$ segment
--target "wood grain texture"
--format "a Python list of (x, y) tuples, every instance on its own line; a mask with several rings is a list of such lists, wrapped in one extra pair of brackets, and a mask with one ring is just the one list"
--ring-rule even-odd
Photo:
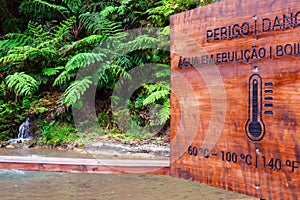
[[(298, 0), (277, 0), (255, 1), (257, 0), (225, 1), (171, 16), (171, 166), (171, 175), (266, 199), (300, 199), (300, 125), (300, 45), (300, 13), (300, 5)], [(244, 22), (248, 22), (250, 27), (248, 35), (217, 41), (211, 39), (207, 42), (206, 31), (238, 24), (241, 26)], [(222, 61), (222, 53), (247, 51), (251, 51), (244, 54), (254, 59), (228, 62)], [(261, 129), (252, 127), (249, 139), (249, 130), (248, 118), (251, 122), (261, 120), (264, 126), (264, 133), (262, 138), (254, 134), (255, 130), (259, 133)], [(269, 19), (274, 30), (263, 32), (263, 28), (269, 28), (263, 19)], [(253, 49), (267, 52), (265, 56), (253, 56)], [(213, 55), (214, 63), (204, 64), (208, 60), (201, 57)], [(289, 27), (288, 21), (284, 21), (284, 17), (292, 17), (293, 28)], [(189, 63), (194, 66), (180, 66), (180, 57), (183, 63), (190, 59)], [(253, 74), (260, 76), (261, 80), (250, 79)], [(281, 48), (286, 49), (285, 55), (281, 55)], [(253, 88), (258, 80), (257, 91)], [(258, 119), (254, 119), (257, 113)]]

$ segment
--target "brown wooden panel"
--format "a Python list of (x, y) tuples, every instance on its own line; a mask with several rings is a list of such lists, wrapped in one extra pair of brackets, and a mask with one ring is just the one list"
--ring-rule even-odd
[(103, 159), (99, 160), (93, 159), (56, 158), (48, 157), (42, 157), (36, 158), (17, 156), (0, 156), (0, 169), (19, 170), (33, 171), (52, 172), (75, 172), (94, 173), (117, 174), (146, 174), (169, 175), (170, 171), (169, 162), (166, 160), (111, 160)]
[(300, 125), (300, 25), (300, 5), (298, 0), (268, 0), (260, 1), (246, 0), (240, 1), (236, 0), (217, 3), (171, 16), (171, 171), (171, 175), (254, 196), (267, 199), (296, 199), (300, 197)]

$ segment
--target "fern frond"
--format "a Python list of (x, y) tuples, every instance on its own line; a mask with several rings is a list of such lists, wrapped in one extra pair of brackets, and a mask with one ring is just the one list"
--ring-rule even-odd
[(80, 80), (77, 80), (70, 85), (66, 90), (65, 92), (65, 96), (64, 103), (68, 106), (69, 106), (77, 102), (85, 92), (90, 86), (92, 84), (91, 77), (89, 76), (87, 76)]
[(116, 65), (120, 66), (126, 70), (132, 68), (133, 64), (131, 61), (129, 56), (127, 55), (120, 55), (122, 56), (118, 57), (116, 61)]
[(70, 10), (74, 13), (76, 13), (79, 9), (80, 8), (82, 7), (82, 1), (80, 0), (62, 0), (62, 2), (66, 4)]
[(39, 86), (39, 84), (34, 78), (29, 75), (28, 75), (23, 72), (17, 72), (12, 75), (7, 76), (6, 78), (7, 84), (9, 88), (14, 90), (14, 91), (17, 95), (24, 96), (31, 95), (38, 90)]
[(24, 53), (28, 59), (32, 61), (45, 60), (43, 61), (49, 62), (49, 61), (57, 59), (56, 53), (55, 50), (48, 48), (39, 49), (35, 48), (33, 48)]
[(79, 53), (71, 58), (66, 65), (66, 70), (68, 71), (72, 71), (81, 67), (85, 67), (89, 65), (93, 64), (98, 61), (103, 61), (105, 54), (99, 53)]
[(12, 33), (8, 33), (10, 34), (6, 34), (5, 37), (6, 40), (3, 41), (0, 47), (0, 49), (3, 48), (9, 48), (21, 46), (31, 45), (35, 44), (36, 41), (31, 37), (26, 35), (27, 34)]
[(74, 48), (78, 49), (81, 48), (88, 46), (96, 46), (100, 45), (104, 40), (106, 38), (102, 35), (93, 35), (86, 37), (76, 42), (75, 41)]
[(118, 7), (120, 6), (108, 6), (103, 10), (102, 10), (100, 14), (101, 14), (101, 16), (107, 17), (113, 14), (113, 13), (118, 11)]
[(164, 65), (166, 64), (159, 64), (158, 66), (162, 67), (162, 69), (156, 72), (155, 75), (157, 78), (164, 77), (169, 77), (170, 75), (170, 65), (168, 64)]
[(7, 55), (12, 54), (25, 54), (26, 52), (32, 50), (30, 49), (34, 49), (34, 47), (28, 46), (21, 46), (19, 47), (12, 47), (7, 53), (9, 54)]
[(147, 10), (147, 12), (149, 15), (148, 19), (152, 21), (154, 23), (152, 24), (157, 24), (158, 26), (162, 26), (169, 22), (169, 16), (175, 13), (175, 9), (179, 8), (178, 7), (178, 5), (172, 6), (168, 6), (164, 5), (164, 3), (160, 1), (160, 2), (157, 3), (157, 6), (154, 7)]
[(109, 83), (110, 81), (114, 81), (113, 82), (121, 77), (128, 79), (132, 78), (131, 77), (124, 68), (121, 67), (117, 65), (113, 64), (108, 64), (98, 70), (96, 74), (100, 81), (100, 83), (105, 84)]
[(76, 74), (73, 74), (67, 71), (63, 71), (54, 81), (53, 86), (63, 85), (65, 84), (69, 81), (70, 81), (72, 77), (76, 76)]
[[(54, 60), (57, 60), (57, 56), (55, 50), (48, 48), (38, 49), (33, 47), (27, 46), (23, 46), (25, 47), (15, 47), (8, 51), (7, 55), (3, 57), (0, 59), (0, 63), (12, 65), (18, 65), (22, 64), (22, 66), (28, 65), (30, 61), (31, 62), (40, 62), (40, 66), (47, 65), (45, 64), (50, 63)], [(21, 63), (24, 62), (23, 64)]]
[(26, 15), (31, 15), (35, 17), (44, 16), (46, 15), (51, 16), (52, 12), (55, 11), (62, 14), (63, 15), (69, 14), (70, 13), (67, 8), (59, 5), (48, 3), (47, 1), (41, 0), (24, 0), (26, 1), (22, 1), (22, 3), (19, 8), (20, 12)]
[(14, 64), (17, 65), (23, 62), (27, 57), (25, 54), (21, 54), (17, 53), (18, 54), (12, 53), (8, 55), (3, 57), (0, 59), (0, 63), (4, 65), (10, 64)]
[(95, 12), (101, 10), (103, 10), (105, 7), (110, 6), (119, 5), (119, 0), (100, 0), (95, 1), (89, 1), (89, 3), (84, 4), (83, 9), (84, 10), (90, 12)]
[(143, 85), (146, 90), (148, 94), (150, 94), (156, 91), (163, 90), (170, 90), (170, 86), (169, 85), (164, 83), (165, 82), (158, 82), (160, 83), (152, 84), (145, 84)]
[(62, 48), (58, 50), (59, 54), (62, 55), (68, 54), (71, 52), (83, 52), (90, 51), (101, 44), (105, 39), (105, 37), (101, 35), (93, 35), (89, 36), (77, 41), (70, 45), (66, 45), (62, 47)]
[(42, 25), (38, 23), (30, 21), (28, 24), (28, 31), (30, 35), (32, 35), (35, 40), (44, 41), (49, 39), (50, 37), (50, 36), (49, 32), (44, 31)]
[(60, 72), (61, 69), (65, 69), (64, 68), (63, 66), (58, 66), (60, 67), (52, 68), (44, 68), (43, 70), (43, 74), (46, 76), (51, 76), (55, 75)]
[(159, 112), (158, 116), (158, 120), (157, 124), (161, 125), (165, 124), (170, 117), (170, 99), (169, 99), (165, 101), (162, 107)]
[(123, 29), (121, 23), (122, 22), (114, 22), (110, 21), (107, 17), (101, 15), (101, 13), (86, 13), (79, 16), (82, 21), (86, 30), (91, 33), (94, 34), (107, 35), (105, 34), (111, 35), (115, 34), (119, 32), (123, 31)]
[(126, 43), (122, 43), (119, 47), (119, 48), (124, 50), (124, 52), (131, 52), (139, 50), (144, 50), (152, 48), (159, 42), (159, 39), (147, 36), (148, 35), (141, 35), (135, 38), (135, 39), (130, 41)]
[(57, 42), (62, 41), (62, 40), (66, 34), (68, 34), (70, 29), (72, 26), (76, 21), (76, 17), (74, 16), (70, 18), (61, 22), (60, 25), (55, 28), (54, 33), (54, 39), (55, 37)]
[(170, 93), (170, 90), (159, 90), (157, 91), (156, 91), (149, 95), (143, 102), (144, 107), (146, 105), (148, 105), (156, 102), (157, 100), (166, 98)]

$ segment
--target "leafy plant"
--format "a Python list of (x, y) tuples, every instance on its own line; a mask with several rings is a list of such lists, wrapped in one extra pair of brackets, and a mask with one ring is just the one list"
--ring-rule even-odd
[(9, 88), (14, 90), (18, 96), (26, 96), (31, 95), (38, 90), (39, 84), (34, 78), (29, 75), (28, 75), (23, 72), (17, 72), (12, 75), (7, 76), (6, 80)]
[(73, 126), (69, 124), (60, 124), (54, 121), (53, 121), (49, 123), (47, 121), (43, 120), (41, 121), (40, 121), (38, 125), (40, 134), (41, 135), (40, 139), (40, 143), (54, 146), (72, 144), (77, 145), (79, 141), (76, 139), (78, 139), (78, 135)]
[[(168, 81), (154, 81), (158, 78), (169, 77), (169, 70), (170, 60), (168, 51), (170, 30), (169, 23), (169, 15), (213, 2), (210, 0), (155, 0), (151, 1), (135, 0), (62, 0), (58, 1), (50, 0), (13, 0), (9, 3), (17, 8), (12, 9), (5, 1), (1, 2), (1, 34), (9, 32), (5, 35), (1, 35), (0, 46), (0, 121), (4, 124), (0, 128), (1, 133), (6, 133), (2, 138), (14, 135), (13, 130), (17, 130), (19, 123), (24, 119), (26, 114), (33, 114), (40, 118), (48, 118), (67, 121), (72, 121), (71, 113), (68, 107), (76, 108), (84, 105), (81, 99), (94, 86), (99, 94), (96, 98), (103, 98), (102, 104), (96, 104), (98, 113), (110, 113), (108, 118), (101, 117), (101, 126), (119, 135), (120, 131), (111, 115), (111, 109), (109, 105), (112, 98), (112, 90), (122, 77), (131, 80), (130, 69), (140, 69), (148, 63), (159, 63), (163, 64), (154, 66), (155, 74), (149, 74), (154, 82), (142, 85), (128, 101), (131, 117), (128, 121), (129, 130), (123, 135), (138, 137), (147, 133), (137, 133), (136, 126), (155, 126), (168, 123), (170, 112), (170, 86)], [(62, 123), (43, 125), (41, 129), (43, 133), (44, 142), (53, 145), (64, 144), (67, 139), (63, 135), (71, 138), (76, 136), (76, 131)], [(149, 31), (144, 27), (164, 27), (159, 31)], [(64, 130), (59, 130), (58, 125), (75, 134), (70, 135)], [(139, 34), (132, 34), (129, 29), (135, 29)]]

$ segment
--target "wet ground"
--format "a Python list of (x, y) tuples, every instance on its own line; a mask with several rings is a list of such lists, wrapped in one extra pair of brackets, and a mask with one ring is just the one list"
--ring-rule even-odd
[(88, 151), (80, 150), (80, 152), (77, 151), (52, 149), (34, 148), (23, 148), (9, 149), (1, 148), (0, 151), (0, 156), (15, 156), (34, 157), (56, 157), (63, 158), (61, 157), (70, 158), (93, 158), (93, 157)]
[(76, 148), (72, 150), (60, 149), (57, 148), (49, 149), (41, 147), (29, 148), (23, 147), (11, 149), (1, 148), (0, 151), (0, 155), (11, 156), (41, 157), (58, 157), (75, 158), (79, 158), (116, 159), (158, 159), (160, 160), (169, 159), (169, 146), (167, 145), (143, 144), (145, 145), (129, 144), (124, 144), (116, 143), (108, 141), (102, 141), (89, 145), (82, 149)]
[(14, 171), (0, 171), (0, 200), (13, 200), (20, 199), (25, 200), (30, 199), (39, 200), (43, 199), (52, 200), (74, 200), (78, 199), (87, 200), (159, 200), (224, 200), (229, 199), (233, 200), (242, 199), (248, 200), (253, 199), (248, 196), (191, 182), (167, 176), (149, 175), (122, 175), (100, 174), (65, 173), (53, 173)]

